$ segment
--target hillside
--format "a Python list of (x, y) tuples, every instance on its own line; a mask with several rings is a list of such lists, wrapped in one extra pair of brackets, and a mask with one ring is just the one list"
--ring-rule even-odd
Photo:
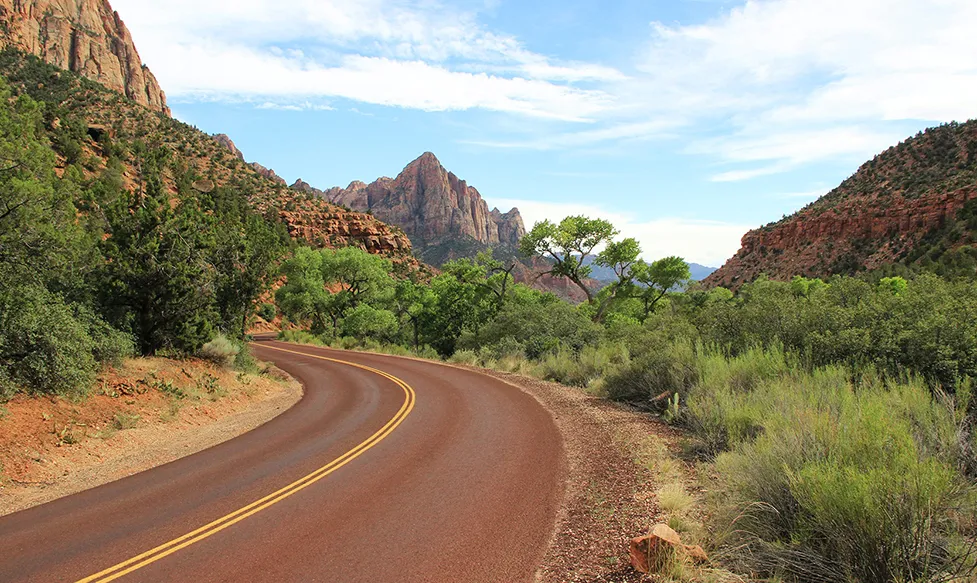
[(92, 180), (108, 170), (112, 159), (117, 158), (119, 177), (128, 190), (143, 188), (146, 180), (140, 160), (141, 152), (159, 150), (165, 152), (168, 162), (160, 173), (163, 185), (175, 199), (184, 190), (204, 197), (219, 188), (230, 188), (244, 194), (258, 212), (284, 224), (293, 238), (323, 247), (357, 246), (415, 268), (419, 265), (411, 253), (410, 242), (401, 230), (389, 227), (374, 217), (364, 213), (353, 212), (311, 196), (299, 196), (280, 182), (266, 176), (237, 157), (223, 142), (160, 112), (153, 111), (96, 83), (46, 64), (17, 50), (9, 48), (0, 53), (0, 73), (15, 88), (48, 105), (49, 130), (61, 170), (71, 166), (79, 167)]
[(924, 270), (950, 276), (974, 276), (977, 270), (977, 121), (952, 123), (929, 129), (887, 150), (865, 164), (837, 188), (793, 215), (744, 235), (741, 249), (719, 270), (706, 279), (707, 284), (734, 288), (763, 274), (775, 279), (787, 279), (797, 275), (817, 277), (871, 271), (894, 273)]
[(369, 211), (384, 222), (401, 227), (413, 243), (417, 254), (426, 263), (440, 265), (449, 260), (461, 257), (471, 257), (489, 247), (514, 248), (525, 233), (525, 228), (518, 208), (503, 213), (497, 209), (490, 209), (477, 190), (444, 168), (434, 154), (427, 152), (406, 166), (396, 178), (383, 177), (370, 184), (356, 181), (344, 189), (336, 187), (325, 191), (316, 189), (299, 179), (292, 188), (356, 210)]
[(54, 66), (80, 74), (128, 97), (137, 103), (155, 111), (169, 113), (165, 95), (152, 72), (143, 65), (129, 32), (120, 17), (105, 0), (0, 0), (0, 24), (3, 32), (0, 36), (0, 48), (12, 47), (34, 55)]

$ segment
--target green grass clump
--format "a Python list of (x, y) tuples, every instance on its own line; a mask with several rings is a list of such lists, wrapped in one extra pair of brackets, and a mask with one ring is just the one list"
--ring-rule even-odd
[(327, 344), (319, 337), (307, 331), (301, 330), (281, 330), (278, 335), (278, 339), (286, 342), (290, 342), (300, 344), (306, 344), (320, 346), (326, 346)]
[(201, 358), (211, 361), (220, 366), (229, 367), (233, 365), (237, 357), (241, 351), (241, 347), (232, 340), (221, 334), (219, 334), (210, 341), (203, 345), (198, 354)]
[(690, 415), (702, 427), (704, 415), (723, 428), (728, 449), (716, 458), (717, 498), (713, 530), (725, 533), (724, 547), (741, 549), (727, 558), (739, 568), (770, 575), (780, 573), (798, 581), (878, 582), (921, 581), (969, 567), (967, 554), (957, 552), (965, 538), (960, 516), (973, 516), (972, 487), (959, 471), (958, 420), (953, 410), (935, 401), (924, 383), (912, 379), (888, 384), (873, 376), (864, 376), (856, 387), (848, 370), (837, 367), (805, 372), (795, 372), (759, 382), (749, 391), (736, 391), (727, 383), (696, 387), (691, 396)]

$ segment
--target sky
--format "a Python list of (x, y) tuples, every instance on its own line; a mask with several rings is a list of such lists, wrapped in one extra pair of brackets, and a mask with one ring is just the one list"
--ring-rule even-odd
[(174, 116), (209, 133), (228, 133), (249, 160), (260, 162), (291, 182), (299, 177), (321, 189), (395, 175), (426, 150), (434, 152), (446, 168), (477, 188), (492, 208), (519, 207), (528, 225), (577, 213), (604, 217), (641, 242), (646, 260), (677, 254), (691, 261), (717, 267), (736, 252), (744, 232), (792, 213), (832, 189), (874, 155), (925, 128), (977, 117), (977, 2), (967, 0), (475, 0), (111, 0), (131, 32), (141, 56), (165, 89)]

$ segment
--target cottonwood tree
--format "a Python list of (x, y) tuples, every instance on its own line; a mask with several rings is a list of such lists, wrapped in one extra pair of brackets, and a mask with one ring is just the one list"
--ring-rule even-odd
[(349, 247), (336, 250), (329, 249), (317, 250), (299, 248), (293, 257), (284, 263), (282, 270), (287, 280), (285, 285), (276, 292), (276, 300), (283, 313), (294, 321), (311, 321), (313, 333), (323, 333), (331, 323), (333, 332), (339, 332), (341, 325), (341, 320), (352, 310), (364, 304), (382, 308), (393, 300), (395, 282), (390, 274), (392, 267), (390, 261), (371, 254), (361, 249)]
[(691, 275), (689, 266), (682, 258), (675, 256), (669, 256), (650, 263), (641, 261), (632, 266), (633, 280), (638, 284), (633, 290), (633, 296), (641, 300), (643, 307), (643, 314), (641, 321), (645, 321), (654, 309), (656, 304), (670, 291), (683, 287), (691, 281)]
[[(617, 242), (613, 239), (620, 233), (609, 221), (581, 216), (565, 217), (558, 225), (546, 220), (535, 224), (533, 228), (520, 242), (520, 252), (526, 256), (544, 258), (553, 262), (553, 268), (542, 273), (567, 278), (584, 292), (588, 304), (594, 308), (594, 321), (601, 321), (608, 308), (628, 290), (633, 281), (632, 269), (638, 260), (641, 250), (637, 239), (627, 238)], [(617, 280), (608, 286), (608, 290), (598, 296), (586, 283), (592, 272), (591, 262), (614, 270)], [(595, 255), (595, 249), (604, 247), (603, 251)]]

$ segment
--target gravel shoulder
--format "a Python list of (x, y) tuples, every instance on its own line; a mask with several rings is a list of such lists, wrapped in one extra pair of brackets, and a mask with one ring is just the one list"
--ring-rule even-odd
[(302, 396), (302, 386), (280, 370), (267, 366), (263, 375), (238, 374), (202, 361), (178, 361), (156, 358), (142, 358), (129, 361), (122, 367), (104, 372), (91, 396), (76, 402), (61, 398), (21, 396), (4, 405), (0, 419), (0, 517), (156, 467), (224, 442), (262, 425), (293, 406)]

